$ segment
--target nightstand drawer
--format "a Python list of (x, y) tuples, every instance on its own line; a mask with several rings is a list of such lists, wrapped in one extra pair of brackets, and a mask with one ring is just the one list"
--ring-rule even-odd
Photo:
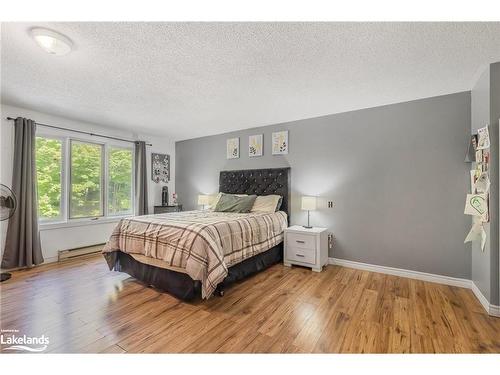
[(287, 246), (297, 248), (303, 249), (307, 249), (316, 250), (316, 237), (313, 235), (298, 233), (289, 232), (286, 236), (287, 240)]
[(287, 259), (291, 261), (297, 261), (303, 263), (307, 263), (313, 265), (316, 263), (316, 251), (313, 249), (305, 249), (296, 247), (288, 246), (287, 248), (286, 255)]

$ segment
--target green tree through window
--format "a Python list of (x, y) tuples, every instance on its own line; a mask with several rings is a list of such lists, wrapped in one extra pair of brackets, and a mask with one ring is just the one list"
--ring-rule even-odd
[(60, 140), (38, 137), (36, 137), (36, 164), (37, 176), (38, 198), (38, 207), (39, 217), (43, 219), (54, 219), (62, 216), (61, 209), (61, 198), (62, 186), (61, 182), (62, 160), (62, 141)]
[(87, 218), (133, 214), (133, 176), (134, 160), (133, 149), (117, 145), (101, 144), (65, 138), (60, 138), (40, 135), (36, 137), (36, 161), (38, 197), (38, 213), (41, 220), (48, 221)]
[(108, 188), (108, 211), (110, 215), (128, 213), (132, 213), (132, 204), (131, 200), (132, 192), (132, 167), (133, 160), (132, 151), (128, 149), (109, 147), (108, 168), (108, 173), (109, 177)]
[(92, 217), (103, 216), (102, 197), (102, 152), (103, 146), (98, 144), (86, 143), (75, 141), (71, 141), (71, 173), (70, 214), (70, 218)]

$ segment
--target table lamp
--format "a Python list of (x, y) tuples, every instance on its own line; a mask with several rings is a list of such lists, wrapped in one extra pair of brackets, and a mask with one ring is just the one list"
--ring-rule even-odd
[(201, 209), (205, 210), (205, 206), (209, 204), (209, 195), (200, 194), (199, 196), (198, 194), (198, 205), (202, 205), (203, 208)]
[(312, 210), (316, 210), (317, 206), (317, 198), (313, 196), (303, 196), (301, 202), (301, 209), (303, 210), (307, 210), (308, 212), (308, 221), (307, 226), (303, 226), (304, 228), (308, 228), (309, 229), (313, 227), (311, 226), (310, 225), (310, 211)]

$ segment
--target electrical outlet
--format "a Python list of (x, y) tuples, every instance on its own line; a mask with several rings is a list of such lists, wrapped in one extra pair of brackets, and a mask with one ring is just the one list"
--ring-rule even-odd
[(331, 232), (329, 235), (328, 233), (328, 249), (333, 249), (334, 241), (334, 236)]
[(333, 201), (328, 201), (328, 208), (333, 208), (334, 206)]

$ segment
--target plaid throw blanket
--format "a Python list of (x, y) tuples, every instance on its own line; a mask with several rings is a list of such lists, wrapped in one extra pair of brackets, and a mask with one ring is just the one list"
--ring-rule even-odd
[(217, 286), (227, 275), (229, 267), (253, 256), (268, 250), (283, 241), (283, 232), (287, 225), (287, 217), (284, 212), (266, 213), (228, 213), (208, 211), (189, 211), (185, 212), (140, 216), (122, 219), (117, 225), (102, 253), (108, 253), (120, 250), (131, 255), (138, 255), (162, 261), (164, 267), (187, 273), (194, 280), (200, 280), (202, 285), (202, 298), (209, 298)]

